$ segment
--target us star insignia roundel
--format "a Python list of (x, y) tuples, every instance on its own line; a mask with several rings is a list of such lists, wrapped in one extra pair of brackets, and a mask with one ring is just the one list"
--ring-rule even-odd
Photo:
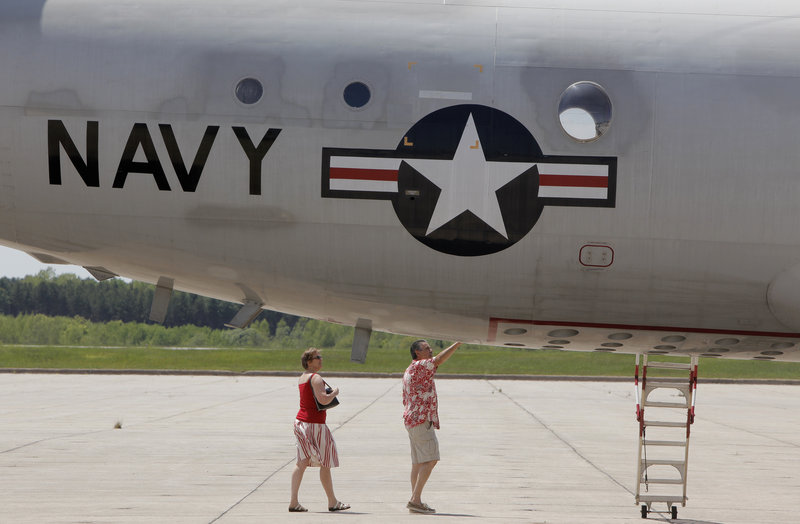
[(394, 150), (322, 148), (322, 197), (329, 198), (375, 199), (391, 201), (398, 218), (411, 235), (424, 244), (443, 253), (462, 256), (479, 256), (498, 252), (516, 243), (532, 229), (545, 206), (570, 206), (615, 207), (616, 157), (545, 156), (531, 133), (518, 121), (506, 113), (486, 106), (468, 104), (448, 107), (429, 114), (412, 126)]

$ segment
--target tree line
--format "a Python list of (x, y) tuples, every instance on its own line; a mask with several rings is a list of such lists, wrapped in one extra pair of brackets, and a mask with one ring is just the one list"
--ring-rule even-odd
[[(273, 332), (266, 320), (257, 320), (245, 329), (215, 329), (205, 326), (188, 325), (168, 327), (162, 325), (114, 320), (106, 322), (93, 322), (81, 317), (48, 316), (40, 314), (15, 316), (0, 315), (0, 345), (140, 347), (219, 348), (270, 348), (299, 349), (311, 346), (326, 348), (349, 348), (352, 344), (354, 328), (300, 317), (292, 326), (281, 318)], [(401, 347), (410, 344), (404, 337), (375, 332), (371, 341), (371, 347)]]
[[(147, 321), (155, 285), (116, 279), (99, 282), (67, 274), (56, 276), (53, 270), (49, 269), (25, 278), (0, 278), (0, 344), (90, 346), (212, 348), (270, 348), (299, 349), (311, 346), (326, 348), (348, 348), (352, 345), (354, 329), (350, 327), (266, 310), (247, 329), (231, 329), (223, 326), (238, 312), (239, 305), (181, 292), (174, 291), (164, 324), (155, 324)], [(370, 348), (408, 348), (413, 338), (373, 331)], [(443, 341), (432, 339), (431, 344), (443, 348)]]
[[(121, 279), (113, 279), (101, 282), (90, 279), (82, 279), (73, 274), (56, 275), (51, 268), (24, 278), (0, 278), (0, 314), (12, 317), (39, 314), (52, 317), (79, 317), (93, 323), (101, 323), (113, 321), (147, 323), (155, 286), (140, 282), (127, 282)], [(167, 328), (189, 325), (220, 329), (234, 317), (240, 305), (182, 292), (176, 290), (172, 296), (163, 326)], [(281, 321), (291, 328), (297, 321), (299, 317), (266, 310), (258, 318), (268, 324), (270, 335), (274, 335)]]

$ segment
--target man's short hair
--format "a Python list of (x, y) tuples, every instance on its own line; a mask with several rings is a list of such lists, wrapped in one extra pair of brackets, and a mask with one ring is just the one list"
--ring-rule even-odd
[(311, 347), (306, 350), (303, 354), (301, 358), (301, 363), (304, 369), (308, 370), (308, 362), (317, 354), (319, 350), (315, 347)]
[(410, 352), (412, 357), (412, 361), (417, 359), (416, 352), (417, 350), (421, 349), (420, 344), (428, 342), (424, 339), (414, 341), (411, 345)]

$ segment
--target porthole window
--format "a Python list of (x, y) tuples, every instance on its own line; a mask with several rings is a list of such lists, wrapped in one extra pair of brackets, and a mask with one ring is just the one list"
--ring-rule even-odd
[(362, 82), (352, 82), (345, 87), (343, 94), (344, 101), (350, 108), (358, 109), (367, 105), (371, 98), (371, 93), (369, 87)]
[(236, 97), (242, 104), (251, 105), (256, 103), (263, 97), (263, 86), (260, 81), (252, 77), (248, 77), (239, 81), (236, 87), (235, 92)]
[(559, 100), (558, 111), (559, 120), (564, 131), (573, 139), (580, 142), (590, 142), (596, 140), (609, 129), (612, 116), (612, 107), (610, 99), (604, 89), (594, 82), (581, 81), (570, 85), (562, 94)]

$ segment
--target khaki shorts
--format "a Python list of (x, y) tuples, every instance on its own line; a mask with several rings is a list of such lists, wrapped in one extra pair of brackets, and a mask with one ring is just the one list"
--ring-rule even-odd
[(427, 462), (440, 460), (439, 447), (438, 442), (433, 425), (432, 421), (427, 421), (411, 428), (406, 428), (408, 432), (410, 441), (412, 464), (418, 464)]

